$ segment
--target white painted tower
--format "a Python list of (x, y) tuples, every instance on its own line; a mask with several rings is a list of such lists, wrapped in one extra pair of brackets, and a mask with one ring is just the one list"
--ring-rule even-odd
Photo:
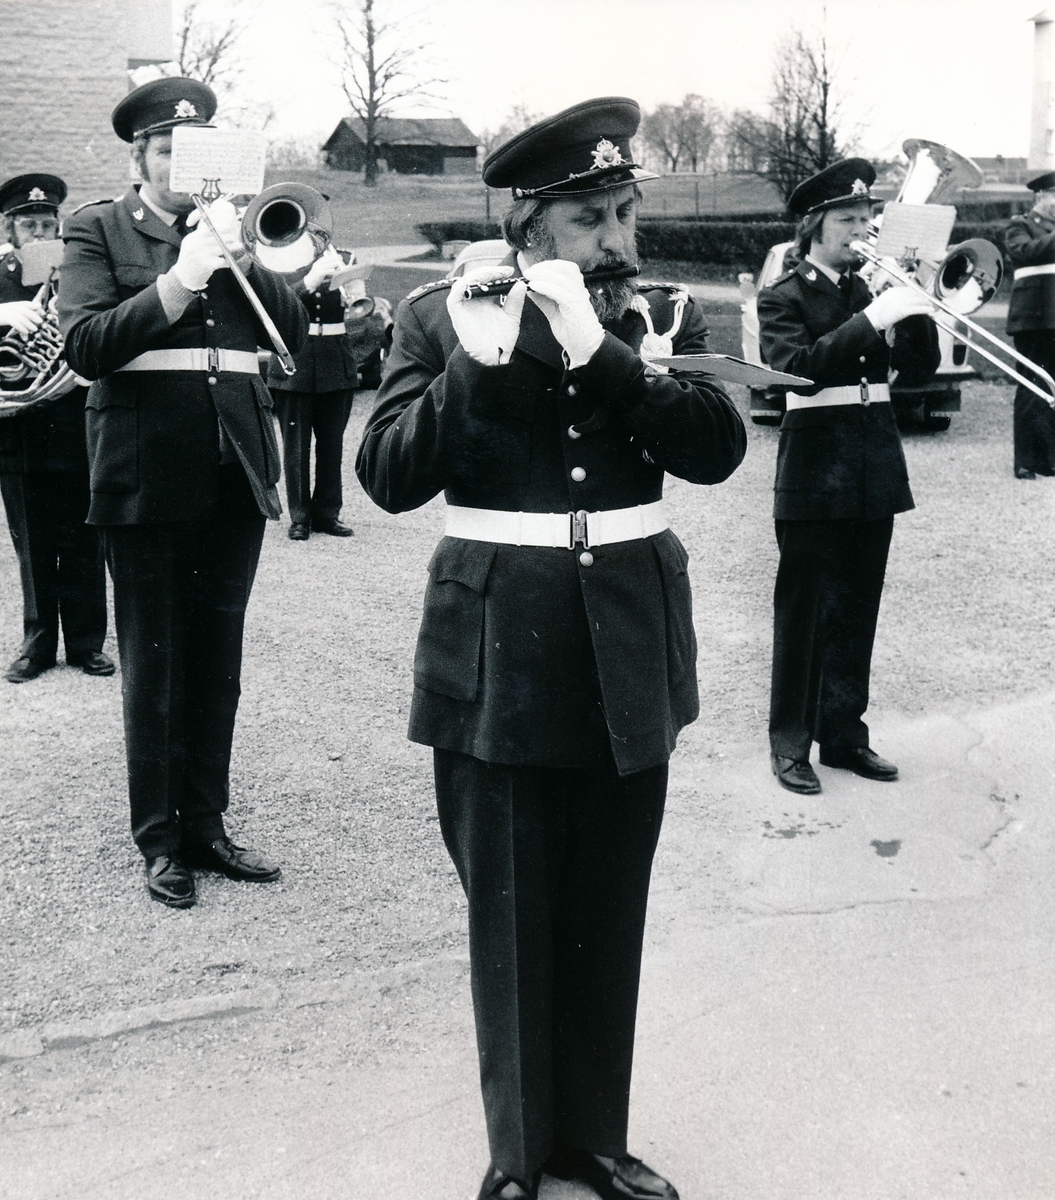
[(1032, 170), (1055, 170), (1055, 19), (1050, 10), (1045, 10), (1030, 18), (1035, 25), (1034, 42), (1032, 104), (1028, 166)]

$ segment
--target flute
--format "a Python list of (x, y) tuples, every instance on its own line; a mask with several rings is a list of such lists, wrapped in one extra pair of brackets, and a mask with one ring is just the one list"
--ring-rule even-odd
[[(491, 296), (499, 296), (508, 294), (516, 283), (523, 281), (522, 276), (508, 276), (489, 282), (471, 284), (467, 290), (467, 299)], [(583, 278), (586, 284), (636, 277), (640, 272), (638, 266), (623, 266), (621, 267), (601, 268), (597, 270), (584, 273)]]

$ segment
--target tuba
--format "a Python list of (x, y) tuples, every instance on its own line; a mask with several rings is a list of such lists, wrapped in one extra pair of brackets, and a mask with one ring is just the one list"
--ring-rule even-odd
[(63, 358), (64, 341), (53, 305), (57, 267), (53, 266), (33, 300), (44, 307), (45, 319), (35, 332), (25, 339), (13, 332), (0, 339), (0, 418), (17, 414), (65, 395), (77, 385), (77, 378)]

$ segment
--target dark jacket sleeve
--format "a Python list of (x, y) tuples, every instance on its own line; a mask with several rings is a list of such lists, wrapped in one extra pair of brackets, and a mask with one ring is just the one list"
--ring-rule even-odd
[(762, 289), (757, 300), (762, 358), (772, 369), (813, 379), (819, 388), (843, 382), (848, 372), (859, 374), (855, 365), (862, 355), (868, 356), (880, 348), (881, 338), (864, 313), (857, 313), (831, 331), (813, 341), (792, 279), (787, 286), (777, 285)]
[[(647, 373), (644, 361), (626, 344), (608, 332), (600, 348), (586, 365), (574, 372), (584, 383), (612, 402), (620, 420), (647, 453), (650, 460), (669, 473), (697, 484), (716, 484), (728, 478), (742, 462), (746, 452), (746, 434), (742, 420), (731, 399), (717, 382), (689, 381), (673, 375)], [(701, 353), (707, 351), (705, 322), (694, 301), (689, 300), (673, 349), (676, 354)]]
[(894, 341), (891, 353), (891, 366), (897, 373), (897, 383), (905, 385), (920, 385), (932, 378), (940, 364), (941, 356), (937, 326), (928, 316), (920, 315), (907, 318), (896, 325)]
[(1050, 263), (1055, 261), (1055, 230), (1040, 237), (1035, 237), (1023, 218), (1015, 218), (1006, 228), (1003, 235), (1004, 244), (1008, 257), (1015, 267)]
[(397, 311), (390, 350), (376, 408), (367, 425), (356, 459), (356, 473), (365, 491), (382, 509), (393, 513), (411, 510), (424, 504), (444, 489), (450, 468), (461, 448), (457, 434), (463, 423), (459, 411), (470, 405), (477, 387), (488, 388), (505, 368), (481, 366), (465, 352), (454, 338), (453, 345), (443, 345), (439, 325), (431, 335), (424, 328), (415, 305), (404, 300)]

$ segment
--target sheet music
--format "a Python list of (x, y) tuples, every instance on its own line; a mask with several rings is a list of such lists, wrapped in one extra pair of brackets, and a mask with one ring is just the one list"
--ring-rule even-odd
[(881, 257), (898, 259), (913, 258), (937, 261), (944, 258), (956, 217), (956, 210), (954, 206), (930, 204), (916, 205), (890, 202), (884, 208), (875, 252)]
[(223, 130), (200, 126), (183, 125), (173, 128), (170, 187), (175, 192), (200, 193), (207, 181), (217, 180), (221, 193), (254, 195), (263, 189), (267, 141), (261, 133), (239, 130)]

